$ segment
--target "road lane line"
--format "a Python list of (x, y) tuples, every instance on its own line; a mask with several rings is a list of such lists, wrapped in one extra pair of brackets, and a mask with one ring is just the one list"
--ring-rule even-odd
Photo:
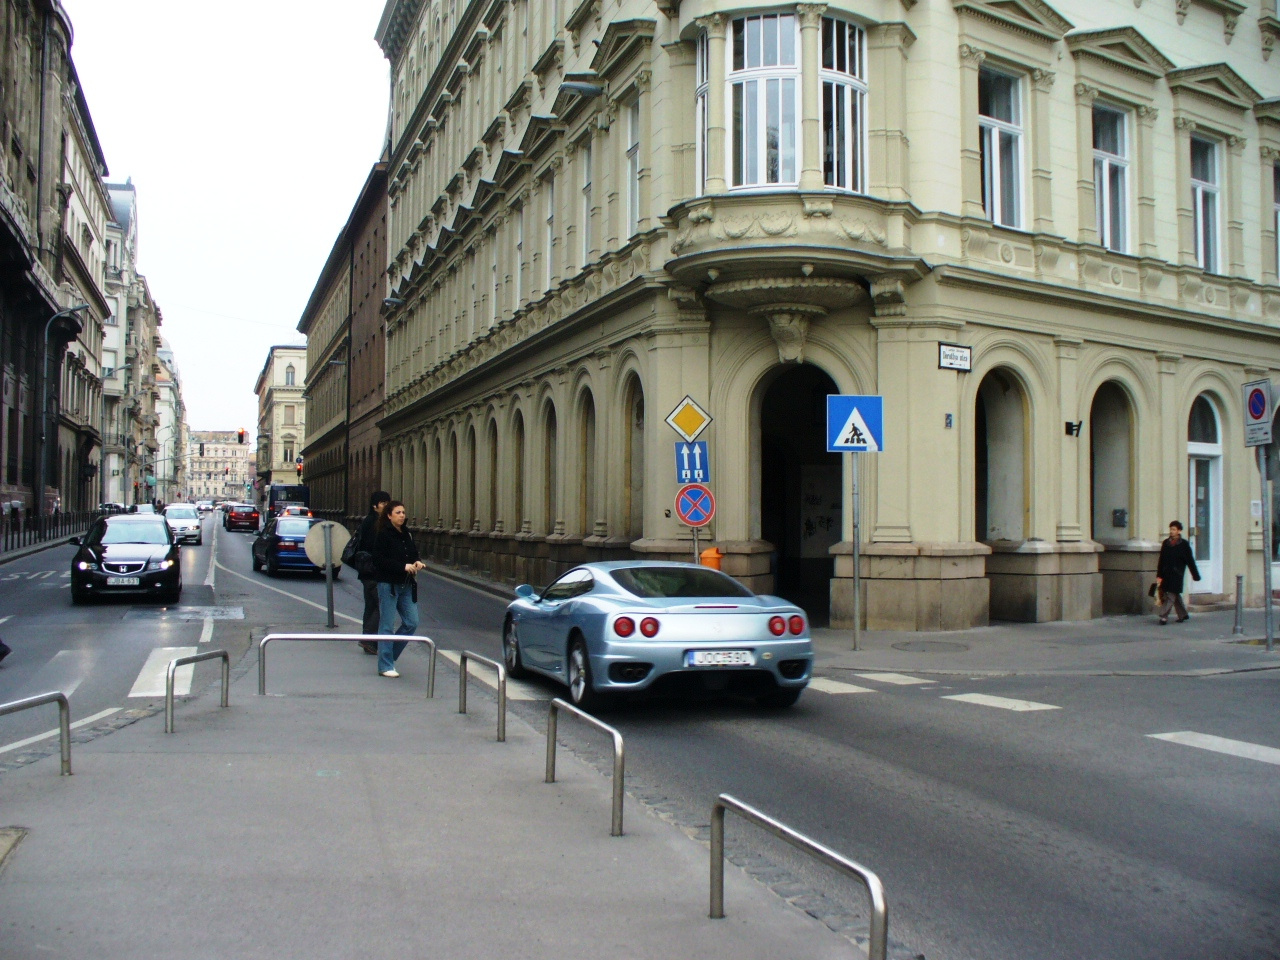
[(850, 694), (879, 692), (870, 688), (862, 687), (823, 677), (816, 677), (811, 679), (807, 688), (830, 694)]
[[(18, 749), (33, 743), (58, 735), (60, 731), (55, 729), (50, 731), (8, 744), (0, 747), (0, 754)], [(88, 717), (71, 723), (69, 728), (76, 729), (94, 723), (104, 718), (120, 712), (121, 708), (111, 708)]]
[(203, 619), (202, 631), (199, 640), (199, 644), (205, 644), (210, 642), (212, 638), (213, 628), (213, 620), (210, 616)]
[(207, 573), (204, 581), (204, 585), (210, 587), (214, 587), (214, 582), (216, 563), (216, 555), (218, 534), (217, 533), (218, 528), (215, 523), (211, 537), (211, 545), (210, 558)]
[(12, 615), (8, 615), (0, 618), (0, 625), (6, 622), (12, 618)]
[[(545, 692), (537, 687), (520, 680), (508, 678), (507, 683), (507, 696), (509, 700), (529, 701), (550, 700)], [(496, 691), (498, 687), (496, 673), (490, 675), (488, 666), (482, 666), (481, 670), (472, 672), (468, 667), (469, 676), (479, 681), (490, 688)], [(461, 657), (459, 653), (452, 651), (441, 650), (438, 655), (448, 660), (456, 666), (460, 666)]]
[(973, 693), (971, 694), (948, 695), (941, 698), (1019, 712), (1050, 710), (1058, 710), (1062, 707), (1030, 701)]
[(97, 658), (96, 651), (84, 649), (61, 650), (46, 662), (24, 686), (35, 694), (56, 689), (69, 697), (87, 677), (95, 665)]
[(896, 685), (916, 685), (933, 684), (937, 682), (930, 679), (923, 679), (898, 673), (879, 672), (877, 673), (861, 673), (856, 675), (864, 679)]
[[(167, 670), (170, 661), (182, 657), (193, 655), (197, 652), (197, 647), (163, 647), (153, 649), (149, 655), (128, 695), (131, 698), (149, 697), (165, 697)], [(185, 695), (190, 692), (195, 664), (188, 664), (177, 668), (174, 679), (174, 696)]]
[(1168, 733), (1148, 735), (1149, 737), (1220, 753), (1259, 761), (1280, 766), (1280, 749), (1189, 731)]
[[(252, 577), (244, 575), (227, 567), (219, 562), (216, 562), (217, 567), (225, 572), (245, 580), (260, 588), (273, 591), (296, 601), (323, 611), (327, 612), (327, 607), (316, 603), (268, 584), (263, 583)], [(335, 610), (334, 617), (340, 617), (353, 623), (363, 625), (362, 620)]]

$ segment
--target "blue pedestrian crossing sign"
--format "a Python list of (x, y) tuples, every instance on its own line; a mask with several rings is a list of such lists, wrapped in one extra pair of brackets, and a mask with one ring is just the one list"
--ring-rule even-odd
[(879, 452), (883, 450), (883, 398), (879, 396), (847, 395), (827, 395), (827, 452)]
[(710, 472), (708, 450), (708, 444), (707, 441), (675, 442), (676, 483), (680, 484), (697, 483), (706, 483), (710, 481)]

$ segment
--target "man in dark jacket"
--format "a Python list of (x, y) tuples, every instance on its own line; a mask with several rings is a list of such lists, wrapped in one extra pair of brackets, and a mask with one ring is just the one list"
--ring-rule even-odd
[[(372, 555), (376, 538), (377, 521), (392, 498), (386, 491), (378, 490), (371, 495), (369, 512), (362, 522), (356, 534), (358, 545), (357, 550)], [(380, 620), (378, 588), (374, 573), (370, 567), (369, 572), (359, 571), (358, 576), (363, 585), (364, 607), (362, 622), (362, 634), (378, 634)], [(366, 654), (377, 655), (377, 643), (373, 641), (361, 641), (360, 646)]]
[(1185, 571), (1189, 568), (1195, 581), (1201, 580), (1189, 543), (1182, 538), (1182, 524), (1175, 520), (1169, 525), (1169, 537), (1162, 544), (1158, 562), (1156, 582), (1161, 593), (1162, 600), (1159, 612), (1159, 623), (1165, 626), (1171, 608), (1177, 612), (1177, 623), (1189, 619), (1182, 598)]

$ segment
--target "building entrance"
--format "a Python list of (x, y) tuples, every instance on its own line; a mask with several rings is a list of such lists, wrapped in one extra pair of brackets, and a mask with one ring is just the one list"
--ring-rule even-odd
[(834, 561), (828, 550), (842, 539), (842, 463), (839, 455), (825, 452), (826, 395), (839, 392), (828, 374), (813, 365), (788, 366), (765, 390), (760, 414), (761, 536), (776, 547), (771, 566), (775, 579), (775, 593), (805, 609), (813, 623), (824, 626), (830, 619), (830, 583), (834, 573)]

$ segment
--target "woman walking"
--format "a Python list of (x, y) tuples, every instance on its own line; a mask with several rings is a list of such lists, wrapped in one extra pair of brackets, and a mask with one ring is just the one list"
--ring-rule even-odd
[[(414, 634), (419, 623), (416, 601), (416, 573), (425, 567), (412, 537), (406, 528), (406, 510), (402, 502), (391, 500), (377, 522), (373, 553), (374, 577), (377, 583), (379, 606), (379, 634), (407, 636)], [(395, 668), (396, 661), (407, 645), (407, 641), (378, 641), (378, 671), (381, 676), (395, 678), (401, 676)], [(402, 621), (397, 629), (394, 625), (397, 613)]]

